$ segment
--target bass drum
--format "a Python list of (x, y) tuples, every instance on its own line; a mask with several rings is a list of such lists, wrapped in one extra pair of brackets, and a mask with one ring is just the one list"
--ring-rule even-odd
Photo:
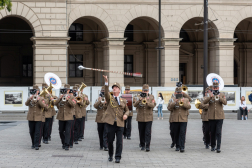
[(133, 95), (131, 94), (123, 94), (122, 93), (121, 98), (123, 98), (127, 100), (127, 105), (129, 109), (129, 111), (133, 111), (133, 103), (132, 105), (133, 99)]

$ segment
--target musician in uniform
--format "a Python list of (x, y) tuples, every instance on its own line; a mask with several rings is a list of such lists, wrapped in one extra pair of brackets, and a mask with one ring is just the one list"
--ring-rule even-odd
[[(70, 142), (69, 145), (70, 148), (73, 148), (74, 134), (75, 120), (76, 122), (75, 114), (76, 108), (75, 110), (77, 103), (77, 101), (75, 105), (74, 104), (73, 114), (73, 118), (71, 126)], [(73, 97), (75, 98), (75, 102), (76, 100), (75, 96), (76, 98), (76, 88), (78, 87), (73, 87), (73, 89), (70, 89), (70, 90), (69, 94)]]
[[(146, 148), (146, 152), (150, 152), (151, 132), (153, 117), (153, 109), (156, 105), (155, 99), (154, 96), (149, 94), (149, 86), (148, 84), (144, 84), (142, 88), (142, 92), (141, 95), (144, 95), (138, 99), (140, 100), (135, 101), (134, 106), (135, 108), (136, 106), (137, 114), (136, 121), (138, 121), (138, 125), (139, 133), (140, 140), (141, 150), (145, 150)], [(142, 97), (145, 96), (147, 97)]]
[(83, 102), (84, 104), (81, 108), (82, 115), (80, 128), (79, 141), (83, 141), (81, 140), (84, 139), (84, 133), (85, 125), (86, 109), (87, 107), (90, 103), (88, 99), (88, 96), (85, 94), (83, 94), (83, 89), (79, 91), (81, 91), (82, 99), (85, 101)]
[(48, 141), (51, 141), (51, 136), (54, 119), (55, 114), (56, 116), (56, 111), (54, 107), (54, 105), (55, 101), (59, 98), (57, 96), (53, 96), (53, 100), (51, 100), (51, 107), (50, 108), (52, 115), (51, 121), (49, 126), (48, 135)]
[(207, 149), (209, 149), (210, 139), (209, 123), (208, 120), (208, 110), (209, 104), (204, 104), (203, 102), (204, 100), (207, 96), (207, 94), (211, 93), (211, 88), (209, 87), (208, 86), (205, 90), (205, 97), (202, 98), (200, 102), (202, 102), (199, 105), (200, 112), (203, 125), (202, 130), (203, 130), (203, 134), (204, 138), (203, 138), (206, 150)]
[[(125, 139), (127, 138), (129, 140), (131, 139), (131, 135), (132, 123), (133, 111), (128, 111), (130, 112), (128, 117), (126, 121), (125, 119), (124, 130), (124, 134), (123, 132), (124, 138)], [(130, 94), (130, 86), (128, 85), (126, 86), (125, 87), (125, 94)]]
[(120, 90), (121, 88), (119, 83), (114, 83), (112, 87), (113, 91), (113, 95), (109, 93), (108, 79), (107, 76), (103, 76), (105, 80), (105, 97), (107, 104), (107, 108), (104, 115), (103, 114), (102, 121), (106, 124), (108, 140), (109, 156), (108, 160), (111, 162), (113, 159), (114, 148), (113, 147), (113, 142), (115, 138), (115, 133), (116, 135), (116, 146), (115, 163), (120, 163), (121, 156), (123, 143), (122, 136), (123, 138), (124, 124), (124, 120), (126, 120), (129, 114), (129, 111), (127, 106), (127, 102), (125, 99), (119, 98)]
[[(74, 118), (75, 116), (74, 132), (74, 140), (75, 144), (78, 144), (79, 135), (80, 131), (80, 126), (82, 117), (82, 113), (81, 109), (83, 105), (84, 107), (83, 98), (78, 96), (81, 96), (79, 95), (78, 94), (78, 87), (76, 86), (74, 87), (73, 88), (75, 93), (76, 101), (77, 102), (75, 106), (75, 114)], [(79, 99), (80, 97), (80, 100), (77, 100), (77, 98)]]
[[(175, 90), (174, 97), (173, 97), (171, 102), (169, 102), (168, 106), (168, 110), (171, 111), (172, 111), (171, 116), (172, 127), (174, 135), (174, 140), (176, 144), (176, 151), (184, 152), (185, 148), (185, 140), (187, 124), (189, 112), (188, 110), (192, 107), (191, 106), (188, 98), (182, 97), (185, 95), (183, 94), (182, 93), (182, 89), (180, 85), (176, 85), (178, 86)], [(176, 97), (177, 95), (178, 96), (181, 95), (180, 99), (175, 99), (179, 97)]]
[[(53, 111), (51, 106), (55, 105), (54, 104), (53, 98), (48, 94), (46, 94), (44, 98), (45, 101), (48, 106), (48, 110), (44, 110), (45, 120), (43, 127), (43, 143), (48, 144), (49, 134), (49, 129), (51, 124), (52, 116), (52, 111)], [(43, 82), (42, 87), (44, 89), (48, 88), (48, 86), (45, 82), (44, 84)]]
[(27, 118), (29, 126), (29, 132), (31, 137), (32, 143), (32, 147), (30, 148), (34, 149), (39, 150), (39, 146), (41, 134), (41, 128), (43, 117), (43, 109), (49, 107), (45, 104), (45, 100), (41, 97), (38, 95), (40, 91), (40, 90), (37, 85), (33, 86), (33, 89), (36, 89), (36, 93), (29, 98), (27, 100), (25, 103), (26, 106), (29, 106), (28, 115), (27, 113)]
[(216, 145), (216, 139), (217, 141), (217, 153), (219, 153), (222, 151), (220, 150), (221, 144), (221, 138), (223, 121), (225, 117), (224, 114), (223, 105), (227, 105), (227, 101), (225, 96), (224, 93), (220, 93), (219, 90), (219, 83), (217, 82), (213, 82), (213, 91), (209, 97), (205, 97), (204, 101), (202, 102), (205, 104), (209, 104), (208, 115), (210, 129), (211, 145), (211, 151), (215, 151)]
[[(170, 111), (169, 121), (170, 127), (169, 126), (170, 130), (170, 134), (172, 141), (172, 143), (170, 147), (173, 148), (175, 145), (174, 136), (173, 127), (172, 123), (171, 118), (173, 111)], [(169, 103), (172, 102), (173, 98), (175, 97), (174, 94), (172, 94), (171, 99), (170, 98)]]
[(96, 118), (95, 122), (97, 122), (97, 127), (99, 138), (100, 146), (100, 150), (104, 149), (104, 151), (108, 151), (107, 132), (106, 125), (102, 120), (102, 118), (104, 114), (107, 109), (107, 103), (104, 96), (105, 96), (105, 89), (104, 85), (101, 89), (100, 97), (96, 101), (94, 105), (94, 108), (98, 109), (97, 110)]
[(59, 132), (62, 144), (62, 148), (69, 151), (70, 139), (71, 130), (73, 118), (73, 113), (74, 107), (76, 103), (74, 97), (69, 94), (70, 90), (70, 85), (66, 84), (65, 84), (64, 88), (67, 90), (66, 94), (62, 94), (56, 101), (55, 104), (56, 105), (58, 109), (58, 113), (57, 118), (59, 121)]

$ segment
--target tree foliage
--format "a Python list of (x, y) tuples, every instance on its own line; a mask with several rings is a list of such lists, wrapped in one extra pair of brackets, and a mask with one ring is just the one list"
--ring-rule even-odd
[(11, 0), (0, 0), (0, 10), (4, 9), (6, 7), (9, 12), (11, 11), (12, 5)]

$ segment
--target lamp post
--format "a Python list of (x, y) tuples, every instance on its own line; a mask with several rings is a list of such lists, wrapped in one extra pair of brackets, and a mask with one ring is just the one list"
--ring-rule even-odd
[(203, 84), (204, 89), (203, 87), (203, 90), (205, 94), (205, 90), (207, 86), (206, 79), (208, 72), (208, 0), (204, 0), (204, 69)]

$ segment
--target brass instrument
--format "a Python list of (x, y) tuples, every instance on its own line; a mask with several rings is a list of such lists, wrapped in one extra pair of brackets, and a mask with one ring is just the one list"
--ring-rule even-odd
[[(83, 93), (81, 91), (86, 87), (88, 86), (86, 85), (82, 82), (81, 87), (80, 85), (79, 90), (76, 98), (77, 102), (77, 103), (82, 101), (81, 93)], [(84, 103), (85, 105), (85, 100)]]
[(202, 115), (203, 110), (201, 109), (199, 109), (199, 114)]
[(47, 89), (48, 93), (52, 94), (52, 89), (54, 88), (51, 82), (50, 85)]
[(215, 101), (219, 101), (219, 96), (217, 94), (215, 97)]
[(101, 102), (102, 103), (106, 102), (105, 101), (105, 97), (102, 97)]
[(45, 87), (42, 92), (41, 91), (40, 96), (41, 96), (45, 97), (48, 93), (50, 95), (47, 89)]
[(37, 100), (37, 96), (33, 96), (33, 100), (36, 101)]
[(52, 105), (52, 101), (56, 102), (55, 101), (58, 99), (54, 97), (53, 96), (53, 100), (50, 101), (50, 107), (53, 108), (55, 106)]
[(182, 92), (187, 92), (188, 91), (188, 87), (187, 86), (183, 84), (182, 87)]
[(185, 103), (180, 100), (179, 102), (179, 106), (183, 106), (184, 104)]
[(145, 97), (142, 101), (142, 104), (145, 105), (147, 101), (146, 102), (146, 98)]
[(199, 109), (201, 102), (199, 99), (196, 99), (195, 102), (195, 106), (198, 110)]
[(77, 97), (75, 98), (77, 102), (78, 103), (82, 101), (81, 94), (80, 96), (81, 92), (79, 90)]
[(66, 96), (65, 95), (62, 97), (62, 101), (65, 102), (66, 102)]

